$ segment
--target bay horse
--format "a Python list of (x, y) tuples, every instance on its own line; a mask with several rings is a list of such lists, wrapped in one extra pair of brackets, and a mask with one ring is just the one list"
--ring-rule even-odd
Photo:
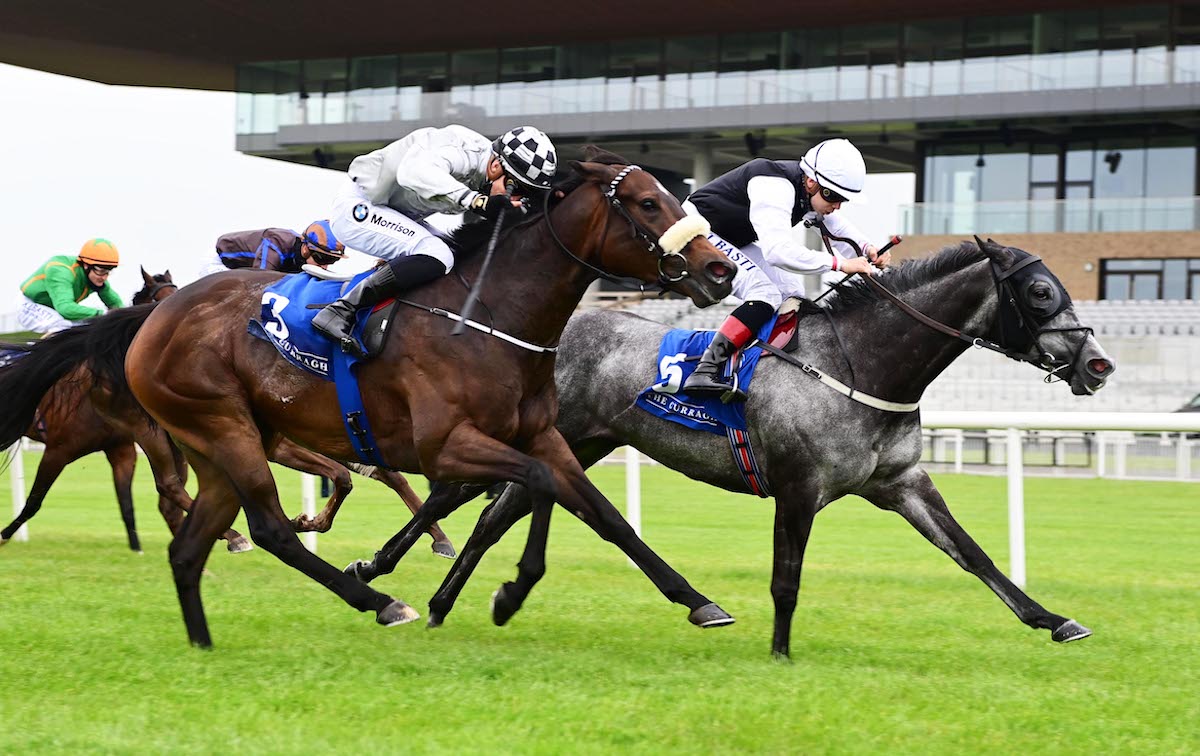
[[(775, 607), (772, 653), (787, 657), (804, 553), (815, 515), (829, 503), (856, 493), (881, 509), (896, 512), (963, 569), (979, 578), (1030, 628), (1051, 630), (1053, 641), (1068, 643), (1092, 632), (1074, 620), (1049, 612), (1013, 584), (956, 521), (920, 463), (923, 444), (919, 411), (886, 411), (854, 401), (817, 382), (797, 366), (804, 363), (870, 396), (915, 405), (931, 382), (974, 342), (918, 323), (866, 282), (853, 281), (830, 298), (824, 310), (800, 319), (794, 363), (765, 355), (759, 363), (745, 411), (753, 450), (775, 500), (774, 553), (771, 592)], [(1062, 284), (1033, 255), (989, 241), (959, 244), (877, 275), (876, 280), (916, 311), (966, 334), (978, 334), (977, 347), (990, 337), (1013, 358), (1036, 365), (1068, 384), (1073, 394), (1088, 395), (1102, 387), (1116, 366), (1078, 319)], [(591, 466), (621, 445), (628, 445), (688, 477), (734, 492), (750, 493), (725, 437), (687, 429), (633, 406), (640, 392), (666, 377), (658, 374), (658, 348), (669, 327), (624, 312), (595, 310), (573, 317), (564, 331), (555, 374), (562, 404), (557, 426), (584, 467)], [(441, 624), (483, 553), (533, 507), (526, 491), (513, 484), (485, 513), (430, 605), (430, 626)], [(531, 526), (543, 539), (529, 541), (517, 581), (504, 584), (493, 599), (493, 619), (500, 625), (519, 609), (542, 570), (546, 522)]]
[[(26, 353), (26, 358), (0, 368), (0, 394), (9, 398), (9, 412), (0, 418), (0, 437), (5, 447), (22, 435), (46, 444), (27, 502), (18, 516), (0, 532), (0, 546), (7, 542), (20, 527), (38, 512), (49, 490), (66, 465), (90, 453), (103, 450), (112, 466), (119, 504), (131, 551), (142, 552), (136, 530), (131, 487), (137, 456), (135, 442), (146, 452), (159, 494), (159, 510), (173, 535), (177, 533), (193, 501), (186, 491), (187, 465), (182, 455), (160, 427), (126, 396), (114, 396), (107, 386), (95, 381), (90, 358), (79, 362), (78, 358), (107, 348), (108, 344), (93, 344), (84, 330), (71, 336), (51, 335), (61, 347), (52, 352), (67, 359), (32, 357), (42, 352), (39, 341), (29, 345), (6, 345), (14, 354)], [(322, 511), (314, 516), (300, 514), (290, 520), (296, 532), (327, 532), (353, 485), (347, 467), (284, 439), (273, 449), (270, 460), (292, 469), (331, 479), (334, 488)], [(401, 474), (373, 467), (354, 465), (354, 471), (383, 483), (397, 493), (413, 513), (423, 502)], [(153, 305), (178, 290), (169, 272), (151, 275), (142, 269), (144, 286), (132, 299), (133, 305)], [(433, 554), (453, 559), (456, 549), (437, 524), (430, 526)], [(235, 530), (227, 530), (222, 536), (233, 554), (253, 549), (249, 541)], [(32, 423), (23, 419), (36, 406)]]
[[(452, 320), (442, 314), (461, 307), (486, 255), (479, 253), (491, 231), (486, 224), (469, 224), (456, 233), (458, 272), (418, 289), (378, 357), (359, 366), (359, 378), (368, 417), (373, 419), (377, 451), (394, 469), (425, 474), (435, 484), (426, 504), (386, 550), (398, 558), (429, 524), (449, 513), (465, 489), (504, 480), (527, 485), (538, 504), (562, 503), (605, 538), (621, 546), (673, 602), (685, 605), (694, 624), (713, 627), (733, 620), (640, 542), (620, 514), (588, 480), (553, 424), (559, 408), (553, 380), (557, 338), (591, 282), (601, 275), (628, 276), (687, 295), (699, 306), (713, 305), (729, 294), (736, 266), (705, 239), (706, 223), (685, 215), (679, 203), (651, 175), (612, 156), (594, 150), (584, 162), (572, 162), (544, 208), (499, 235), (493, 266), (478, 299), (487, 323), (451, 338)], [(138, 401), (180, 445), (199, 478), (199, 494), (168, 552), (190, 641), (201, 647), (212, 646), (198, 586), (212, 543), (243, 509), (255, 543), (334, 592), (354, 609), (373, 612), (384, 626), (412, 621), (420, 615), (408, 604), (377, 591), (302, 548), (281, 508), (266, 456), (282, 437), (335, 459), (354, 459), (355, 451), (345, 433), (334, 385), (294, 369), (270, 345), (246, 334), (247, 322), (261, 313), (263, 290), (280, 276), (258, 271), (231, 271), (204, 278), (149, 311), (130, 311), (124, 321), (111, 315), (88, 325), (102, 341), (108, 331), (124, 342), (97, 365), (111, 386), (127, 385)]]
[[(45, 448), (37, 469), (31, 489), (22, 510), (0, 533), (0, 545), (6, 543), (18, 529), (39, 511), (49, 491), (66, 466), (89, 454), (103, 451), (111, 467), (118, 504), (130, 550), (141, 553), (141, 546), (136, 526), (132, 495), (132, 481), (136, 466), (137, 455), (133, 434), (115, 426), (88, 401), (89, 382), (64, 379), (53, 384), (38, 405), (34, 419), (24, 429), (23, 436), (44, 444)], [(141, 268), (144, 285), (132, 298), (132, 304), (156, 302), (177, 290), (169, 271), (151, 275)], [(0, 349), (20, 354), (22, 350), (19, 345), (0, 345)]]

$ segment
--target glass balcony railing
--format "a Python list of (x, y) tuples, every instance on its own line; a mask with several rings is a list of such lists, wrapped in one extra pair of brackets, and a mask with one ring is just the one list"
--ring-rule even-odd
[(1081, 199), (1054, 201), (1006, 201), (971, 203), (923, 203), (900, 206), (901, 233), (934, 235), (1077, 232), (1148, 231), (1188, 231), (1200, 229), (1200, 197), (1157, 197)]
[(676, 74), (660, 77), (572, 79), (453, 87), (447, 92), (427, 93), (416, 87), (361, 89), (302, 97), (298, 92), (279, 94), (238, 94), (236, 130), (240, 134), (273, 133), (286, 126), (389, 121), (422, 122), (469, 121), (482, 117), (620, 113), (748, 107), (839, 101), (856, 101), (1197, 83), (1200, 79), (1200, 45), (1172, 49), (1154, 48), (993, 57), (880, 66), (860, 66), (740, 72)]

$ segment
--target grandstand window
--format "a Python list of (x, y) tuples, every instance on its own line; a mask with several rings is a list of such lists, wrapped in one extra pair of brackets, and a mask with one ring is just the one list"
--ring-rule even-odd
[(505, 49), (501, 51), (500, 78), (501, 82), (519, 82), (548, 81), (556, 78), (556, 48), (547, 46), (539, 47), (517, 48)]
[(452, 86), (476, 86), (492, 84), (496, 83), (498, 72), (498, 49), (490, 49), (470, 50), (454, 52), (450, 58), (450, 80)]
[(1115, 300), (1200, 299), (1200, 259), (1173, 258), (1169, 259), (1107, 259), (1101, 261), (1101, 299)]

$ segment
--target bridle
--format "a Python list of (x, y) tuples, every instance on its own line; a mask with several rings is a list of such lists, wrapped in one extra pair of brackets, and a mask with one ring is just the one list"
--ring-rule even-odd
[[(1047, 315), (1034, 314), (1016, 291), (1014, 284), (1039, 274), (1032, 270), (1015, 275), (1042, 261), (1040, 257), (1028, 253), (1026, 257), (1007, 270), (1001, 270), (996, 262), (988, 260), (998, 296), (997, 335), (996, 341), (965, 333), (919, 312), (895, 295), (872, 276), (862, 276), (866, 284), (914, 320), (941, 333), (963, 341), (976, 348), (994, 351), (1012, 359), (1030, 364), (1046, 372), (1045, 382), (1050, 383), (1065, 380), (1063, 372), (1071, 369), (1079, 360), (1088, 335), (1094, 335), (1093, 328), (1082, 325), (1064, 328), (1050, 328), (1045, 324), (1071, 304), (1069, 297), (1058, 281), (1047, 272), (1043, 274), (1057, 289), (1060, 300), (1059, 306)], [(1045, 334), (1085, 331), (1070, 361), (1060, 362), (1040, 344)], [(861, 258), (862, 250), (854, 240), (830, 234), (822, 221), (811, 223), (817, 227), (828, 250), (833, 255), (830, 240), (848, 244)], [(1008, 345), (1010, 327), (1010, 323), (1025, 340), (1016, 346)], [(852, 276), (847, 276), (833, 286), (839, 286)], [(985, 243), (976, 238), (981, 250)]]
[(143, 304), (159, 301), (155, 298), (157, 294), (167, 289), (178, 290), (178, 286), (171, 282), (156, 282), (154, 285), (140, 291), (135, 295), (134, 300), (143, 299)]
[[(690, 275), (687, 269), (687, 261), (681, 251), (691, 237), (677, 249), (667, 250), (661, 245), (661, 239), (667, 237), (682, 223), (695, 223), (689, 219), (697, 216), (686, 216), (678, 221), (659, 238), (655, 239), (648, 230), (635, 219), (615, 193), (624, 179), (634, 171), (642, 170), (639, 166), (630, 165), (620, 170), (602, 193), (612, 208), (630, 225), (632, 237), (639, 239), (649, 253), (657, 258), (658, 276), (656, 284), (660, 289), (683, 280)], [(646, 291), (645, 283), (637, 279), (616, 276), (582, 259), (572, 252), (562, 241), (555, 230), (550, 215), (550, 190), (544, 194), (544, 214), (552, 237), (561, 251), (577, 263), (593, 272), (599, 277), (628, 288), (635, 288)], [(678, 257), (679, 273), (671, 275), (664, 263)], [(606, 215), (604, 237), (608, 230), (608, 216)]]

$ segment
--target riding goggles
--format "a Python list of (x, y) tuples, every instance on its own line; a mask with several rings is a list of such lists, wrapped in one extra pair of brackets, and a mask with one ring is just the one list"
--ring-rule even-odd
[(819, 192), (824, 200), (832, 204), (848, 202), (846, 198), (834, 191), (824, 187), (820, 187)]

